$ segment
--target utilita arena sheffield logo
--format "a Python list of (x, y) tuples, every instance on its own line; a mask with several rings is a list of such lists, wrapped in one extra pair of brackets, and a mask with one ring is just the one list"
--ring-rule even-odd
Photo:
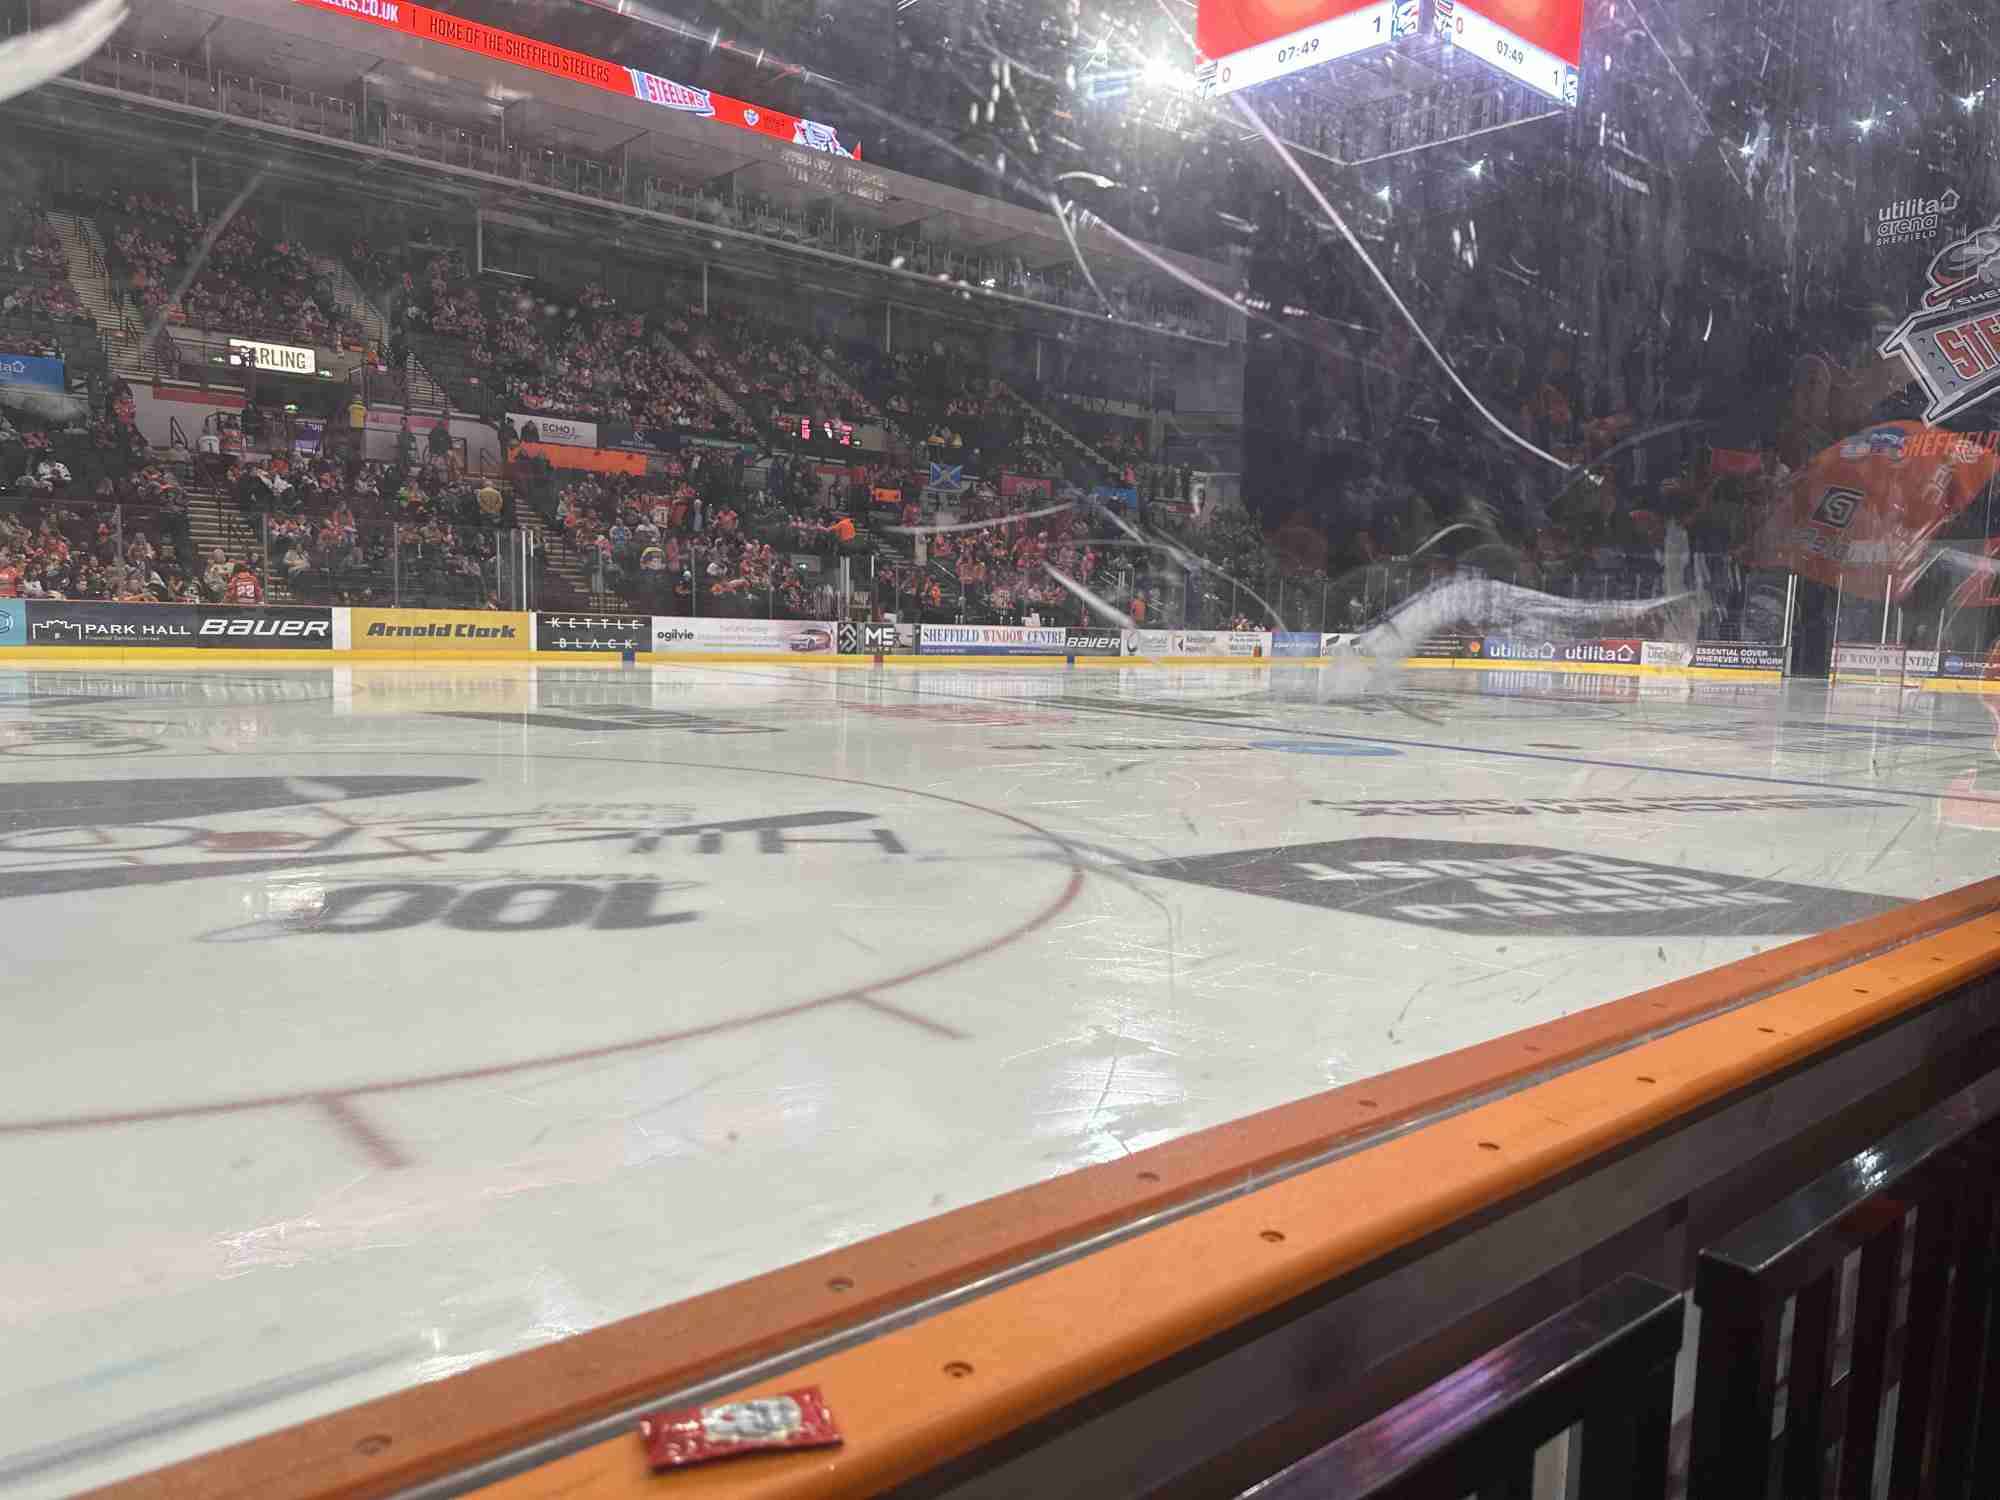
[(2000, 391), (2000, 221), (1996, 221), (1946, 246), (1931, 260), (1923, 303), (1879, 348), (1883, 356), (1901, 355), (1930, 398), (1924, 419), (1936, 424)]
[(1947, 221), (1959, 208), (1961, 200), (1956, 190), (1949, 190), (1935, 198), (1905, 198), (1878, 210), (1873, 237), (1875, 245), (1911, 243), (1935, 239)]

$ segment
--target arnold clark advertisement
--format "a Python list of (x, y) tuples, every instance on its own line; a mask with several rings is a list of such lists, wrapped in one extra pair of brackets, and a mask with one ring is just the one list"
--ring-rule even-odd
[(925, 624), (920, 627), (919, 654), (1019, 656), (1060, 656), (1069, 654), (1065, 627), (987, 626)]
[(835, 624), (829, 621), (652, 616), (651, 649), (656, 654), (696, 654), (726, 652), (777, 654), (833, 654), (836, 646)]
[(524, 612), (355, 608), (350, 611), (352, 648), (357, 651), (523, 653), (531, 650), (530, 616)]

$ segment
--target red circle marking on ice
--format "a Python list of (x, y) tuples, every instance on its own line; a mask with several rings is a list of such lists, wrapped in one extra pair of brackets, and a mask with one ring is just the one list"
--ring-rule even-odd
[[(881, 993), (986, 957), (1031, 935), (1063, 912), (1081, 892), (1086, 871), (1063, 838), (1016, 814), (941, 794), (850, 778), (787, 770), (620, 757), (537, 755), (535, 760), (639, 765), (779, 777), (855, 787), (938, 802), (1013, 823), (1055, 846), (1069, 866), (1069, 878), (1053, 900), (1020, 924), (960, 952), (899, 973), (800, 1002), (692, 1028), (525, 1059), (322, 1089), (304, 1088), (268, 1095), (129, 1111), (0, 1122), (0, 1136), (105, 1127), (305, 1105), (340, 1111), (348, 1100), (510, 1075), (644, 1051), (806, 1014), (835, 1004), (856, 1003), (949, 1038), (964, 1034), (878, 998)], [(336, 755), (344, 752), (301, 752), (308, 755)]]

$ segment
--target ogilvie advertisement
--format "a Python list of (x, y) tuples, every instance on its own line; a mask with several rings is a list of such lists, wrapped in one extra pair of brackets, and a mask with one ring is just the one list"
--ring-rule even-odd
[(465, 653), (469, 652), (519, 653), (531, 650), (530, 619), (527, 613), (356, 608), (351, 611), (351, 637), (354, 651)]
[(330, 608), (240, 608), (200, 605), (132, 605), (97, 601), (7, 601), (0, 645), (51, 648), (294, 650), (329, 651), (336, 647), (335, 614)]
[(651, 649), (656, 653), (750, 653), (806, 655), (833, 654), (836, 643), (835, 624), (829, 621), (652, 616)]

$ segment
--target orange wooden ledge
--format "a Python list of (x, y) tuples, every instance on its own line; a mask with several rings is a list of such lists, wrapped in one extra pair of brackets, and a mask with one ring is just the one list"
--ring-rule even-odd
[(857, 1500), (907, 1481), (1479, 1211), (1491, 1207), (2000, 966), (2000, 920), (1988, 917), (1564, 1075), (1040, 1274), (906, 1328), (748, 1389), (757, 1395), (809, 1384), (820, 1387), (848, 1439), (839, 1450), (761, 1457), (658, 1477), (649, 1473), (637, 1435), (628, 1434), (478, 1491), (483, 1500)]
[[(1182, 1137), (1117, 1161), (1072, 1172), (776, 1271), (92, 1492), (119, 1500), (373, 1500), (883, 1314), (1115, 1226), (1384, 1130), (1779, 991), (1773, 1004), (1798, 1005), (1799, 986), (1856, 961), (1911, 963), (1904, 946), (2000, 909), (2000, 880), (1989, 880), (1564, 1018)], [(1165, 1234), (1223, 1235), (1230, 1249), (1202, 1248), (1203, 1260), (1176, 1261), (1174, 1297), (1113, 1283), (1102, 1302), (1066, 1304), (1059, 1338), (1039, 1329), (1039, 1314), (1022, 1322), (1046, 1357), (1032, 1380), (1018, 1363), (1028, 1349), (995, 1330), (967, 1342), (953, 1313), (838, 1359), (927, 1349), (893, 1385), (899, 1399), (920, 1400), (926, 1429), (882, 1443), (916, 1442), (934, 1463), (1159, 1356), (1180, 1335), (1151, 1326), (1118, 1356), (1076, 1342), (1147, 1306), (1183, 1332), (1237, 1322), (1265, 1305), (1263, 1289), (1224, 1278), (1245, 1261), (1234, 1233), (1189, 1227), (1233, 1222), (1250, 1204), (1292, 1203), (1314, 1173), (1131, 1243), (1153, 1245)], [(1482, 1175), (1477, 1184), (1408, 1158), (1412, 1141), (1453, 1140), (1471, 1114), (1319, 1170), (1357, 1172), (1387, 1197), (1332, 1242), (1312, 1227), (1257, 1246), (1272, 1272), (1296, 1267), (1308, 1286), (1514, 1188), (1522, 1178)], [(756, 1473), (876, 1473), (876, 1412), (854, 1389), (828, 1392), (857, 1437), (836, 1459), (791, 1457), (755, 1464)], [(568, 1484), (580, 1473), (611, 1475), (635, 1439), (541, 1469), (519, 1483)], [(1132, 1252), (1126, 1245), (1024, 1283), (1003, 1297), (1054, 1298), (1077, 1274)], [(1504, 1148), (1472, 1162), (1486, 1172), (1530, 1170), (1525, 1140), (1495, 1141)], [(1711, 1049), (1736, 1036), (1733, 1014), (1653, 1045), (1686, 1048), (1697, 1031)], [(1766, 1038), (1735, 1060), (1752, 1075), (1779, 1063)], [(937, 1371), (954, 1360), (972, 1364), (974, 1374), (940, 1387)], [(1190, 1282), (1213, 1286), (1213, 1306), (1183, 1307)], [(1577, 1089), (1600, 1071), (1589, 1067), (1543, 1086)], [(1964, 978), (1964, 955), (1927, 967)], [(877, 1481), (841, 1479), (839, 1493), (859, 1493)], [(1683, 1090), (1655, 1087), (1643, 1099), (1679, 1099)], [(937, 1340), (961, 1349), (927, 1365)], [(1356, 1203), (1343, 1178), (1344, 1221)], [(581, 1492), (502, 1488), (507, 1495)], [(1989, 922), (1977, 941), (1987, 946), (2000, 929)], [(1430, 1185), (1421, 1202), (1411, 1201), (1411, 1183)], [(1400, 1163), (1378, 1183), (1379, 1162)], [(1629, 1071), (1625, 1057), (1601, 1066)]]

